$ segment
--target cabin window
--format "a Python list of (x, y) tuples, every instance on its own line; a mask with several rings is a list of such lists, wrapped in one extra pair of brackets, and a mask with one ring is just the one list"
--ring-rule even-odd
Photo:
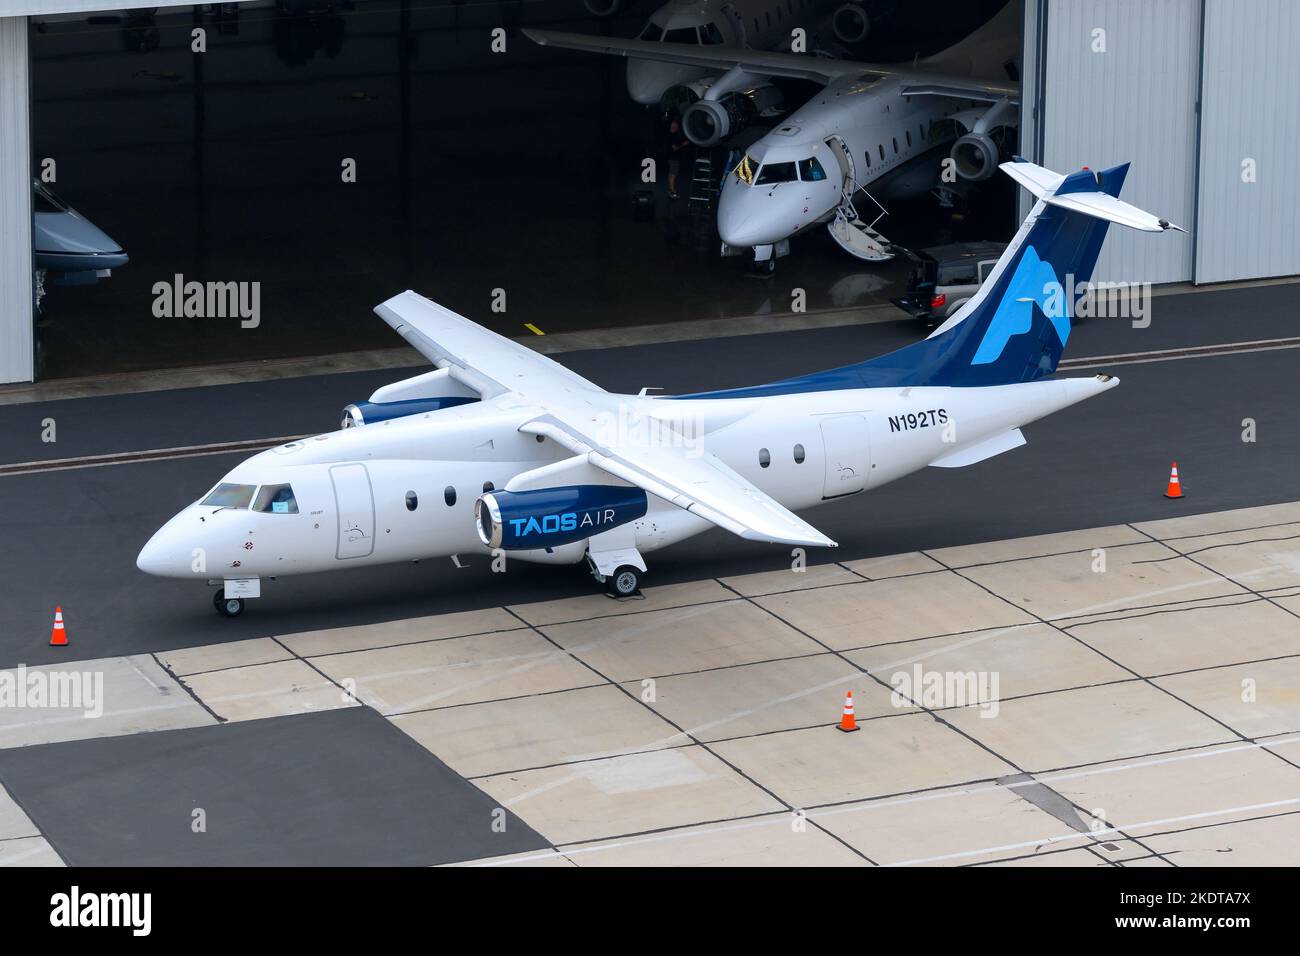
[(805, 452), (805, 447), (801, 444), (795, 444), (793, 450), (793, 457), (796, 464), (800, 464), (804, 463), (806, 457)]
[(891, 137), (891, 140), (893, 148), (894, 154), (897, 155), (899, 151), (897, 142), (896, 138)]
[(201, 503), (203, 505), (234, 509), (247, 509), (254, 496), (256, 485), (250, 485), (230, 483), (219, 483)]
[(493, 491), (495, 487), (493, 481), (484, 481), (482, 488), (483, 493), (487, 493)]
[(297, 514), (299, 510), (293, 491), (289, 484), (262, 485), (257, 495), (252, 509), (258, 512), (278, 514)]
[(456, 489), (452, 486), (447, 486), (444, 491), (444, 498), (446, 505), (450, 507), (455, 505), (457, 498)]
[(865, 163), (867, 167), (870, 167), (872, 162), (870, 156), (869, 149), (863, 153), (864, 155)]
[(407, 492), (404, 497), (406, 509), (413, 512), (418, 508), (418, 496), (415, 491), (412, 490)]
[(912, 139), (910, 134), (910, 130), (905, 131), (906, 143), (907, 148), (911, 149), (912, 143)]
[(879, 157), (882, 162), (885, 158), (885, 152), (883, 148), (883, 144), (878, 144)]
[(771, 458), (769, 450), (765, 448), (760, 448), (758, 456), (760, 467), (765, 468), (769, 467), (771, 462)]

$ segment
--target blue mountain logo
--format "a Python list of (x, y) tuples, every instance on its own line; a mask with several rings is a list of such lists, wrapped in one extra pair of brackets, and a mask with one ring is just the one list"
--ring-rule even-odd
[(1065, 300), (1065, 293), (1051, 265), (1040, 258), (1034, 245), (1027, 245), (1023, 254), (972, 360), (972, 366), (993, 363), (1001, 357), (1010, 338), (1031, 331), (1034, 305), (1038, 306), (1054, 325), (1063, 346), (1067, 340), (1070, 332), (1070, 321)]

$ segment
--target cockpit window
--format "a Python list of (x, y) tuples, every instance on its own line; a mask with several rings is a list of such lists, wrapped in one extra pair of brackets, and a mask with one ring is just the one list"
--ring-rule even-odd
[(257, 486), (251, 485), (228, 483), (221, 483), (200, 503), (203, 505), (223, 508), (240, 509), (247, 509), (253, 497)]
[(664, 41), (667, 42), (689, 44), (699, 44), (699, 38), (695, 27), (669, 29), (664, 35)]
[(814, 156), (799, 162), (799, 171), (801, 180), (807, 182), (817, 182), (826, 180), (826, 175), (819, 161)]
[(734, 169), (735, 175), (739, 178), (747, 185), (753, 186), (754, 182), (754, 175), (760, 165), (749, 156), (745, 155)]
[(258, 512), (278, 514), (298, 514), (298, 506), (290, 484), (279, 484), (277, 485), (263, 485), (257, 495), (253, 510)]
[(712, 22), (700, 27), (701, 42), (705, 45), (720, 45), (724, 43), (725, 39), (720, 29), (716, 23)]
[(793, 181), (797, 180), (795, 162), (786, 162), (784, 163), (768, 163), (762, 167), (756, 181), (756, 185), (761, 185)]
[(661, 27), (652, 22), (648, 22), (638, 38), (644, 40), (651, 42), (658, 42), (662, 40), (664, 33)]

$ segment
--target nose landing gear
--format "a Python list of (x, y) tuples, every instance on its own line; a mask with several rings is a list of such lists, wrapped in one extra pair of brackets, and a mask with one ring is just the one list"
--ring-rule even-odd
[(615, 598), (627, 598), (639, 595), (641, 582), (645, 569), (645, 563), (636, 548), (626, 548), (594, 552), (588, 551), (586, 556), (589, 568), (596, 581), (604, 585), (608, 594)]
[(227, 598), (224, 589), (218, 589), (214, 595), (213, 604), (218, 613), (225, 617), (232, 618), (238, 616), (244, 611), (245, 599), (233, 597)]

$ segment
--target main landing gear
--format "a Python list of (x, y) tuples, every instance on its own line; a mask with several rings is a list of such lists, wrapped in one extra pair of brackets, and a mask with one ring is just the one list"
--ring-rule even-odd
[(608, 594), (615, 598), (626, 598), (638, 595), (644, 573), (644, 563), (636, 549), (621, 549), (600, 552), (595, 554), (590, 552), (586, 554), (589, 569), (596, 581), (604, 585)]
[(227, 598), (224, 589), (218, 589), (214, 595), (213, 604), (218, 613), (225, 617), (231, 618), (239, 616), (243, 612), (245, 603), (243, 598)]

